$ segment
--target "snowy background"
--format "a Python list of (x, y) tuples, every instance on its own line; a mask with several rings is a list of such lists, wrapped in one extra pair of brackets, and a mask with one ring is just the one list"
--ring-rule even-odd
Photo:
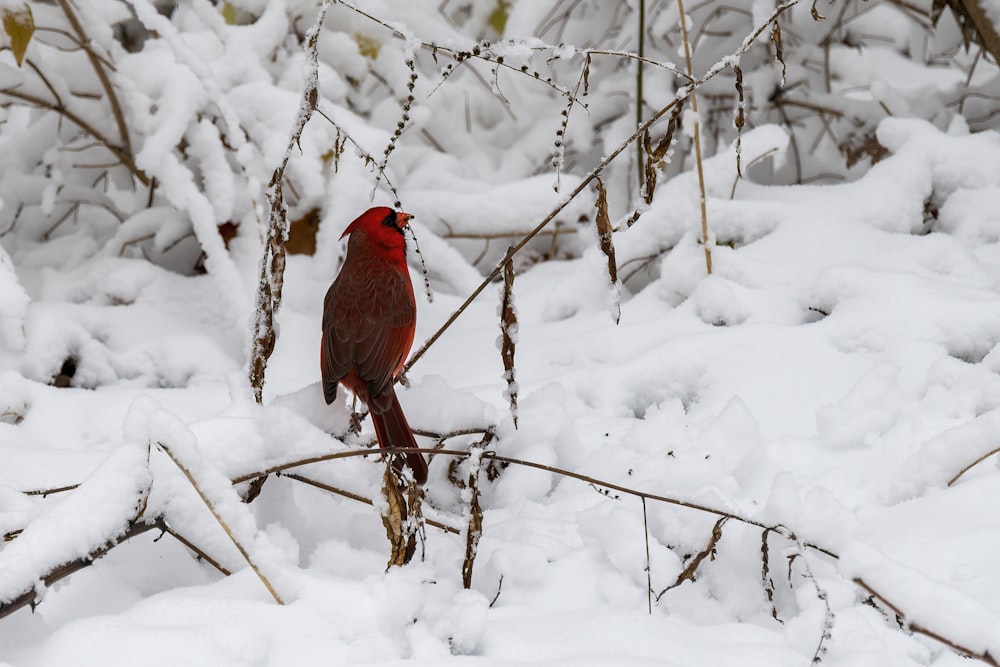
[[(6, 47), (0, 60), (0, 443), (0, 666), (444, 664), (449, 665), (966, 665), (968, 653), (994, 665), (1000, 657), (1000, 476), (994, 455), (1000, 432), (1000, 136), (994, 130), (1000, 81), (987, 30), (962, 31), (956, 15), (929, 2), (801, 2), (776, 15), (773, 1), (687, 6), (699, 114), (693, 114), (677, 3), (672, 1), (377, 0), (332, 4), (316, 37), (318, 109), (287, 153), (310, 73), (308, 37), (320, 6), (299, 0), (43, 3), (25, 4), (2, 1)], [(352, 434), (348, 401), (326, 406), (317, 380), (321, 302), (342, 256), (341, 231), (363, 209), (397, 203), (411, 214), (420, 252), (408, 254), (419, 308), (415, 349), (432, 337), (518, 241), (554, 211), (551, 222), (515, 255), (517, 425), (513, 420), (499, 347), (502, 283), (492, 281), (412, 366), (399, 397), (422, 446), (478, 451), (488, 431), (487, 450), (578, 476), (519, 465), (481, 469), (482, 533), (469, 590), (461, 573), (469, 521), (469, 459), (433, 456), (423, 506), (427, 533), (412, 564), (385, 570), (389, 547), (380, 515), (383, 466), (374, 455), (290, 466), (247, 505), (245, 480), (273, 467), (372, 445), (371, 425)], [(246, 377), (271, 175), (288, 154), (282, 189), (292, 227), (274, 348), (260, 406)], [(670, 150), (655, 157), (656, 187), (644, 201), (635, 128), (672, 104), (678, 90), (685, 106)], [(606, 189), (619, 282), (612, 284), (596, 227), (597, 172)], [(699, 120), (712, 274), (707, 272), (693, 137)], [(53, 573), (99, 556), (91, 565), (47, 585)], [(669, 113), (650, 128), (653, 149), (666, 131)], [(736, 119), (741, 107), (747, 119), (737, 146)], [(999, 23), (996, 7), (968, 0)]]

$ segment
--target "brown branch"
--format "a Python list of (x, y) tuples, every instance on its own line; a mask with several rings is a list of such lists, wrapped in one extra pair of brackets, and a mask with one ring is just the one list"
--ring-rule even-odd
[(90, 135), (118, 158), (125, 167), (145, 186), (150, 186), (150, 179), (135, 163), (132, 155), (106, 137), (87, 121), (60, 102), (51, 102), (42, 98), (10, 88), (0, 90), (0, 94), (19, 100), (25, 103), (55, 112), (68, 120)]
[(978, 457), (973, 461), (965, 466), (947, 482), (947, 486), (953, 486), (958, 480), (961, 477), (972, 468), (989, 458), (999, 453), (1000, 453), (1000, 447), (993, 449)]
[[(96, 560), (121, 543), (146, 532), (152, 529), (164, 529), (163, 519), (159, 518), (151, 522), (132, 521), (122, 534), (112, 539), (83, 557), (67, 561), (55, 567), (48, 573), (42, 576), (41, 583), (46, 588), (78, 571), (90, 566)], [(32, 587), (16, 597), (6, 602), (0, 602), (0, 618), (5, 617), (25, 606), (29, 606), (33, 609), (40, 602), (38, 587), (32, 584)]]
[(39, 489), (24, 491), (22, 493), (29, 496), (37, 496), (39, 495), (45, 497), (52, 494), (61, 493), (73, 490), (81, 486), (78, 483), (69, 485), (47, 489)]
[(206, 562), (218, 571), (225, 576), (230, 576), (232, 573), (201, 549), (182, 535), (171, 528), (165, 522), (162, 517), (157, 519), (158, 527), (166, 533), (169, 534), (179, 542), (197, 555), (197, 557)]
[[(361, 495), (332, 486), (316, 480), (292, 473), (286, 473), (280, 476), (289, 478), (314, 487), (370, 506), (374, 506), (373, 501)], [(457, 534), (461, 534), (461, 530), (443, 523), (433, 520), (425, 519), (425, 523), (448, 533)]]
[(908, 620), (904, 611), (898, 606), (874, 589), (861, 578), (855, 578), (853, 581), (873, 597), (879, 600), (891, 610), (912, 632), (926, 636), (947, 646), (965, 657), (978, 659), (994, 667), (1000, 667), (1000, 663), (988, 650), (981, 653), (960, 644), (928, 628)]
[[(591, 485), (633, 496), (666, 503), (735, 520), (750, 525), (778, 532), (786, 536), (795, 536), (786, 529), (728, 511), (696, 503), (642, 491), (568, 470), (531, 461), (499, 455), (491, 451), (482, 453), (483, 459), (541, 470), (565, 477), (573, 478)], [(473, 455), (471, 451), (433, 448), (391, 448), (393, 449), (347, 450), (279, 464), (262, 471), (241, 476), (233, 482), (239, 483), (293, 468), (320, 462), (362, 456), (381, 455), (387, 453), (401, 454), (418, 453), (433, 455), (444, 455), (465, 458)], [(828, 549), (812, 543), (805, 543), (804, 546), (836, 559), (837, 555)]]
[(128, 129), (118, 97), (105, 69), (106, 64), (89, 46), (92, 40), (90, 39), (72, 8), (70, 0), (57, 0), (78, 38), (78, 43), (87, 55), (104, 91), (120, 134), (123, 151), (131, 156), (132, 152)]

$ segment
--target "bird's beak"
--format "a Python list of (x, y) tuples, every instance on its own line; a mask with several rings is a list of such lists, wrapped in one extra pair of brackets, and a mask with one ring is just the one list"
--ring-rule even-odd
[(397, 212), (396, 217), (397, 225), (401, 228), (407, 225), (410, 219), (415, 217), (411, 214), (403, 212)]

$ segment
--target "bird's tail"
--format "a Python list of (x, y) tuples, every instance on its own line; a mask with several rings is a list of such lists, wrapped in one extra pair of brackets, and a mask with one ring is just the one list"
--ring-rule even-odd
[[(384, 448), (417, 448), (418, 446), (406, 419), (391, 383), (382, 393), (377, 401), (371, 401), (369, 406), (372, 419), (379, 444)], [(405, 455), (406, 463), (411, 470), (415, 480), (419, 484), (426, 482), (428, 475), (428, 466), (422, 455), (416, 451)], [(377, 407), (376, 403), (386, 405), (385, 409)]]

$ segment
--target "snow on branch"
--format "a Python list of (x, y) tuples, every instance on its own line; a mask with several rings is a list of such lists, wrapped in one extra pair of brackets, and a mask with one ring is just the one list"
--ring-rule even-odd
[(40, 515), (24, 528), (16, 538), (0, 552), (0, 617), (26, 604), (34, 604), (42, 598), (48, 585), (95, 558), (123, 540), (147, 530), (149, 526), (140, 521), (152, 480), (148, 465), (148, 449), (138, 445), (124, 445), (114, 450), (103, 464), (77, 488), (45, 506)]

